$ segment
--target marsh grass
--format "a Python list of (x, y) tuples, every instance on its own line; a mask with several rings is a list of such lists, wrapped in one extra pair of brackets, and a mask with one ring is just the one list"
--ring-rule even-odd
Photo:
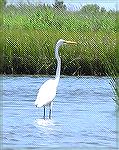
[[(61, 38), (68, 40), (72, 40), (77, 42), (79, 44), (71, 46), (67, 45), (62, 46), (60, 50), (60, 55), (62, 60), (62, 64), (61, 73), (69, 75), (105, 75), (108, 70), (106, 66), (107, 60), (111, 62), (117, 68), (117, 72), (119, 72), (119, 68), (117, 64), (118, 59), (115, 52), (116, 44), (116, 35), (115, 31), (117, 27), (115, 24), (115, 12), (111, 13), (107, 12), (103, 13), (99, 12), (96, 14), (85, 13), (79, 11), (75, 12), (63, 11), (59, 11), (55, 10), (48, 6), (37, 6), (21, 5), (17, 7), (13, 6), (9, 6), (5, 8), (3, 12), (4, 22), (1, 28), (3, 33), (3, 40), (1, 44), (3, 51), (3, 57), (1, 73), (16, 74), (55, 74), (56, 65), (56, 61), (54, 57), (54, 49), (56, 41)], [(117, 58), (117, 61), (114, 59)]]
[(54, 52), (55, 42), (60, 38), (77, 41), (79, 43), (76, 45), (66, 45), (62, 46), (60, 51), (60, 55), (62, 59), (62, 72), (63, 74), (74, 75), (104, 75), (105, 73), (105, 66), (106, 60), (104, 59), (105, 53), (109, 53), (110, 50), (111, 52), (110, 56), (112, 60), (113, 65), (115, 63), (112, 58), (115, 58), (114, 49), (110, 49), (115, 44), (110, 42), (115, 34), (111, 33), (109, 38), (109, 34), (106, 43), (108, 43), (108, 47), (106, 44), (104, 46), (104, 41), (99, 37), (101, 36), (107, 39), (106, 34), (101, 32), (97, 32), (96, 34), (92, 32), (86, 32), (82, 34), (81, 35), (81, 31), (77, 37), (77, 33), (73, 32), (58, 32), (60, 31), (55, 32), (34, 30), (23, 30), (17, 29), (11, 30), (5, 29), (4, 32), (4, 42), (2, 43), (4, 48), (3, 51), (4, 60), (3, 67), (5, 72), (8, 73), (15, 73), (36, 74), (40, 73), (41, 74), (54, 74), (55, 72), (56, 61), (54, 57)]
[[(107, 58), (104, 58), (108, 60), (105, 66), (107, 67), (107, 76), (110, 76), (111, 78), (111, 82), (110, 83), (112, 87), (115, 97), (114, 99), (113, 99), (118, 106), (119, 106), (119, 73), (118, 72), (119, 62), (118, 57), (119, 59), (119, 47), (118, 38), (116, 35), (117, 39), (115, 50), (115, 58), (113, 58), (114, 63), (115, 61), (115, 66), (112, 62), (112, 58), (111, 60), (106, 54), (105, 57)], [(118, 33), (117, 34), (118, 36)]]
[(111, 81), (111, 86), (112, 86), (115, 97), (114, 99), (113, 99), (118, 106), (119, 106), (119, 77), (116, 77), (116, 76), (112, 78)]
[(60, 11), (56, 10), (51, 7), (38, 5), (39, 6), (30, 5), (32, 6), (26, 5), (21, 5), (17, 7), (13, 6), (8, 6), (8, 7), (4, 9), (4, 27), (9, 29), (13, 28), (32, 29), (41, 29), (53, 31), (58, 30), (63, 32), (64, 31), (74, 31), (76, 32), (80, 30), (81, 31), (87, 31), (91, 30), (94, 31), (98, 30), (107, 31), (114, 31), (115, 27), (115, 22), (116, 14), (114, 13), (109, 13), (107, 12), (103, 13), (99, 12), (95, 14), (88, 13), (84, 13), (79, 11), (75, 12), (64, 11)]

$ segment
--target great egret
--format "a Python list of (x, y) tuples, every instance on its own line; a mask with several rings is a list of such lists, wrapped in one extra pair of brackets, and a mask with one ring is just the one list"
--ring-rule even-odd
[(66, 43), (67, 44), (76, 44), (76, 42), (68, 41), (66, 41), (62, 39), (61, 39), (56, 43), (55, 52), (55, 57), (57, 61), (56, 77), (54, 79), (50, 79), (45, 82), (41, 87), (39, 90), (38, 94), (37, 95), (36, 101), (35, 102), (35, 106), (38, 107), (42, 107), (43, 105), (44, 109), (44, 114), (43, 118), (45, 119), (45, 106), (49, 106), (49, 119), (51, 119), (51, 114), (52, 102), (56, 95), (56, 92), (58, 84), (60, 77), (61, 64), (61, 60), (59, 56), (58, 51), (60, 46)]

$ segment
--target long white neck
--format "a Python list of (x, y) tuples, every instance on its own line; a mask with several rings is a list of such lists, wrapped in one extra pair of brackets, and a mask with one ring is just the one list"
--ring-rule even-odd
[(58, 51), (59, 48), (60, 47), (56, 46), (55, 51), (55, 57), (57, 61), (57, 64), (56, 75), (55, 79), (58, 86), (58, 84), (60, 78), (61, 64), (61, 60), (59, 56)]

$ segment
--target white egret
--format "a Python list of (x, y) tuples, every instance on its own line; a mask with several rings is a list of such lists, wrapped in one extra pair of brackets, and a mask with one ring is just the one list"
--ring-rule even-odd
[(60, 77), (61, 64), (61, 60), (59, 56), (58, 51), (60, 46), (66, 43), (67, 44), (76, 44), (76, 42), (68, 41), (66, 41), (62, 39), (61, 39), (56, 43), (55, 52), (55, 57), (57, 61), (56, 77), (54, 79), (50, 79), (45, 82), (41, 87), (38, 92), (37, 97), (35, 102), (35, 106), (38, 107), (42, 107), (43, 105), (44, 109), (44, 114), (43, 118), (45, 119), (45, 106), (49, 106), (49, 119), (51, 119), (51, 114), (52, 102), (56, 95), (56, 92), (58, 84)]

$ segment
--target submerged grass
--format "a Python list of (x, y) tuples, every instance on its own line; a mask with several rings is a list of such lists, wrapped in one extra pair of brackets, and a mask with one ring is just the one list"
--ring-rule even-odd
[(114, 92), (115, 98), (113, 99), (118, 106), (119, 106), (119, 77), (116, 77), (116, 76), (112, 78), (111, 81), (112, 87)]
[[(114, 60), (116, 65), (114, 65), (111, 61), (111, 60), (110, 58), (109, 60), (107, 55), (105, 55), (106, 58), (104, 58), (108, 60), (106, 65), (108, 72), (107, 70), (107, 75), (111, 77), (111, 84), (115, 97), (113, 100), (114, 100), (118, 107), (119, 105), (119, 74), (117, 70), (117, 69), (119, 66), (119, 59), (118, 61), (119, 55), (119, 33), (117, 33), (116, 36), (116, 41), (115, 56), (116, 56)], [(119, 23), (119, 20), (118, 21)]]

